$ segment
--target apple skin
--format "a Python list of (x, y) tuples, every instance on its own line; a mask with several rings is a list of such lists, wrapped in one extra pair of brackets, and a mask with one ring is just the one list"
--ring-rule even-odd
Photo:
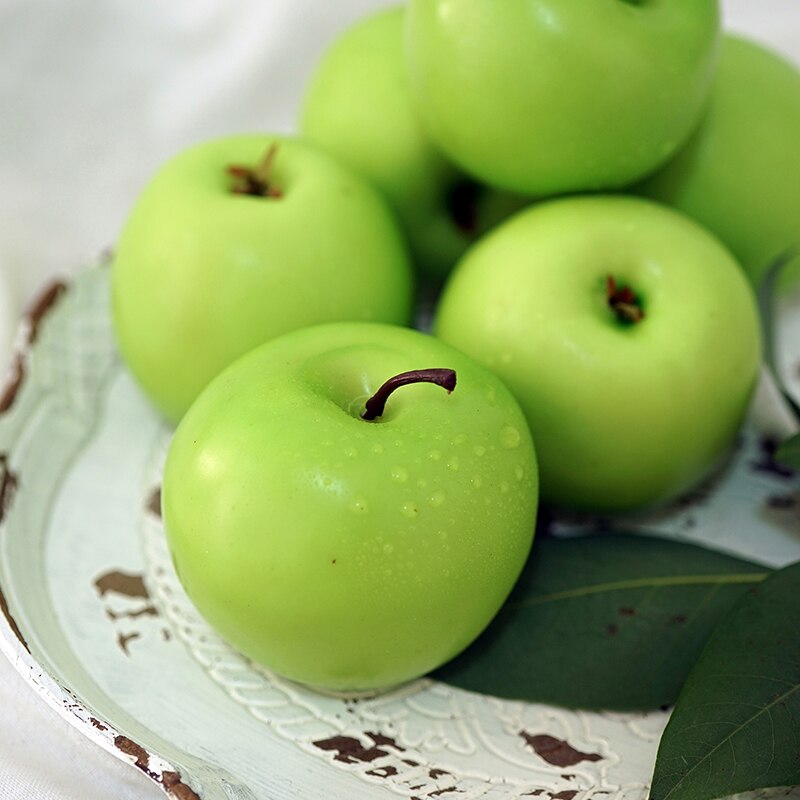
[[(624, 512), (659, 503), (683, 491), (707, 474), (730, 449), (747, 409), (760, 365), (760, 326), (752, 288), (726, 248), (693, 221), (662, 205), (632, 197), (598, 196), (554, 200), (517, 215), (479, 243), (457, 267), (444, 290), (434, 325), (436, 334), (497, 373), (520, 401), (536, 443), (543, 502), (581, 511)], [(622, 323), (608, 304), (607, 275), (639, 294), (646, 316), (638, 323)]]
[[(683, 149), (662, 169), (640, 187), (641, 193), (672, 205), (697, 220), (714, 233), (731, 249), (754, 283), (758, 285), (768, 266), (789, 249), (800, 244), (800, 72), (796, 67), (758, 44), (733, 36), (723, 38), (719, 67), (708, 110), (700, 126)], [(799, 258), (793, 262), (791, 282), (800, 278)]]
[[(209, 385), (180, 423), (168, 453), (162, 493), (167, 537), (180, 580), (199, 611), (218, 632), (245, 655), (288, 678), (332, 690), (362, 690), (396, 684), (429, 672), (467, 647), (498, 611), (520, 573), (532, 541), (537, 505), (537, 466), (529, 431), (518, 405), (498, 378), (439, 340), (408, 328), (343, 322), (301, 330), (269, 342), (236, 362)], [(383, 417), (371, 423), (359, 418), (366, 399), (390, 377), (408, 370), (437, 367), (455, 368), (459, 381), (452, 395), (429, 383), (402, 387), (390, 397)]]
[(421, 276), (440, 284), (469, 245), (504, 218), (528, 204), (530, 200), (479, 185), (441, 155), (423, 129), (414, 108), (407, 77), (403, 41), (405, 7), (391, 7), (364, 18), (338, 38), (321, 59), (309, 83), (302, 108), (300, 126), (303, 137), (334, 155), (374, 184), (392, 205), (403, 225)]
[[(149, 397), (167, 418), (177, 421), (208, 382), (236, 358), (261, 343), (293, 329), (328, 321), (360, 320), (407, 324), (412, 314), (413, 276), (408, 252), (397, 224), (385, 201), (365, 181), (312, 146), (281, 137), (243, 135), (206, 142), (181, 153), (161, 168), (139, 197), (123, 229), (114, 258), (112, 278), (113, 326), (123, 358)], [(256, 166), (273, 143), (277, 145), (271, 181), (283, 196), (271, 197), (233, 194), (226, 170), (230, 165)]]
[(688, 137), (698, 121), (713, 79), (720, 26), (717, 0), (664, 0), (658, 3), (611, 0), (409, 0), (406, 39), (412, 90), (427, 130), (440, 149), (467, 172), (490, 185), (538, 196), (577, 191), (619, 188), (641, 179), (661, 165)]

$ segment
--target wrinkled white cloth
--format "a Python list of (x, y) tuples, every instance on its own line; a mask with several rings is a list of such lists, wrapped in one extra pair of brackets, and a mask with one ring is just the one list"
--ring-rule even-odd
[[(6, 330), (47, 276), (74, 270), (92, 261), (114, 241), (132, 201), (156, 166), (191, 143), (216, 135), (248, 130), (291, 131), (304, 82), (326, 42), (358, 16), (393, 0), (175, 0), (162, 3), (103, 0), (0, 0), (0, 300), (10, 296), (9, 311), (0, 307), (0, 358), (7, 359)], [(5, 800), (145, 800), (164, 796), (142, 774), (96, 747), (52, 711), (0, 655), (0, 799)], [(727, 27), (768, 43), (800, 64), (800, 3), (796, 0), (723, 0)]]

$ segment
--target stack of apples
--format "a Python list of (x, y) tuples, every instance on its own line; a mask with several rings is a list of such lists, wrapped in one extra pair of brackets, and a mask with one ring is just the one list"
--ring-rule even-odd
[[(724, 460), (743, 421), (760, 368), (760, 328), (752, 286), (769, 262), (800, 240), (800, 78), (791, 66), (754, 44), (722, 35), (716, 0), (411, 0), (361, 21), (331, 46), (312, 77), (301, 113), (299, 138), (246, 134), (201, 144), (168, 162), (141, 194), (121, 235), (113, 266), (113, 314), (120, 351), (148, 397), (177, 427), (164, 472), (163, 503), (166, 531), (179, 577), (200, 612), (236, 648), (284, 676), (326, 689), (359, 690), (392, 685), (426, 673), (460, 652), (484, 629), (506, 599), (530, 552), (539, 498), (553, 508), (616, 514), (661, 504), (705, 477)], [(412, 330), (417, 283), (429, 299), (440, 290), (430, 334)]]

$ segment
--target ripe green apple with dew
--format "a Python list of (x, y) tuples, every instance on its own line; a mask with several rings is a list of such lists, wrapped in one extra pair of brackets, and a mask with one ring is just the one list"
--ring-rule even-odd
[[(800, 71), (793, 65), (758, 44), (733, 36), (726, 36), (723, 41), (719, 67), (709, 107), (702, 123), (687, 145), (668, 164), (640, 187), (642, 193), (672, 205), (698, 220), (728, 245), (754, 282), (758, 284), (769, 265), (791, 248), (800, 246)], [(789, 278), (794, 282), (800, 275), (800, 257)]]
[(412, 310), (412, 273), (407, 247), (392, 213), (377, 191), (352, 172), (312, 146), (286, 138), (244, 134), (207, 142), (183, 152), (163, 166), (143, 191), (126, 222), (114, 257), (112, 278), (113, 322), (122, 356), (151, 400), (169, 419), (178, 420), (207, 383), (227, 365), (252, 348), (283, 333), (316, 323), (351, 320), (407, 324)]
[(683, 491), (707, 474), (728, 453), (747, 409), (760, 367), (760, 328), (753, 292), (741, 268), (714, 237), (688, 218), (664, 206), (634, 197), (594, 196), (549, 201), (512, 218), (475, 246), (456, 268), (444, 290), (435, 321), (435, 333), (499, 374), (521, 404), (536, 443), (543, 501), (566, 508), (619, 513), (658, 503)]
[(291, 679), (333, 690), (373, 689), (409, 680), (437, 667), (467, 646), (497, 613), (520, 572), (531, 545), (537, 505), (537, 467), (530, 434), (519, 406), (498, 378), (443, 342), (410, 329), (366, 323), (339, 323), (295, 331), (259, 347), (227, 369), (210, 384), (182, 420), (169, 449), (163, 483), (163, 506), (168, 540), (180, 580), (201, 613), (224, 638), (250, 658)]
[(326, 52), (311, 78), (302, 109), (300, 126), (303, 135), (369, 179), (384, 195), (396, 211), (404, 227), (420, 272), (432, 281), (441, 282), (467, 247), (487, 230), (528, 202), (524, 198), (485, 188), (456, 168), (437, 151), (424, 131), (412, 103), (403, 50), (404, 7), (392, 7), (368, 16), (346, 31)]
[(541, 196), (572, 191), (618, 188), (638, 181), (661, 165), (687, 138), (698, 121), (713, 79), (720, 25), (717, 0), (482, 0), (409, 0), (406, 37), (411, 83), (421, 116), (432, 139), (457, 164), (480, 180), (509, 190)]

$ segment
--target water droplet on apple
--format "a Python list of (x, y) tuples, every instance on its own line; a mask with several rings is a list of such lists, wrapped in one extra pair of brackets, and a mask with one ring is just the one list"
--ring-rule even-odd
[(467, 435), (462, 433), (455, 436), (452, 441), (452, 444), (456, 446), (463, 444), (467, 441)]
[(372, 449), (374, 454), (381, 454), (385, 451), (382, 445), (378, 443), (374, 445)]
[(416, 518), (419, 512), (419, 509), (417, 503), (410, 501), (406, 501), (402, 507), (402, 511), (403, 515), (409, 518)]
[(476, 489), (480, 489), (482, 485), (482, 479), (480, 475), (476, 475), (471, 478), (471, 482), (472, 486)]
[(391, 474), (392, 480), (398, 483), (405, 483), (408, 479), (408, 472), (405, 468), (401, 467), (393, 467)]
[(440, 540), (444, 541), (448, 538), (448, 534), (446, 530), (437, 530), (437, 535)]
[(435, 508), (441, 506), (444, 501), (446, 496), (443, 491), (437, 491), (432, 493), (428, 499), (430, 506)]
[(501, 494), (506, 494), (508, 493), (510, 488), (508, 483), (506, 481), (502, 481), (500, 485), (500, 490)]
[(514, 449), (518, 447), (520, 443), (521, 437), (518, 429), (512, 426), (505, 426), (501, 432), (501, 444), (506, 449)]
[(522, 480), (524, 476), (524, 470), (522, 466), (520, 465), (516, 465), (515, 468), (515, 474), (518, 481), (522, 481)]
[(453, 472), (457, 472), (460, 466), (458, 457), (452, 456), (448, 458), (447, 464), (447, 468)]
[(387, 543), (383, 545), (383, 550), (384, 554), (389, 555), (391, 555), (394, 551), (394, 547), (391, 543)]
[(424, 479), (418, 479), (416, 483), (417, 483), (418, 488), (424, 489), (427, 485), (427, 481)]
[(441, 452), (437, 450), (432, 450), (429, 454), (428, 456), (431, 460), (435, 461), (439, 461), (441, 458)]
[(356, 498), (350, 506), (350, 510), (354, 513), (359, 515), (363, 515), (368, 513), (368, 506), (366, 500), (362, 498)]
[(478, 456), (481, 457), (486, 454), (486, 449), (485, 447), (481, 445), (476, 445), (478, 446), (473, 447), (473, 453)]
[(345, 451), (345, 456), (352, 458), (356, 458), (358, 455), (358, 451), (355, 447), (349, 446)]

